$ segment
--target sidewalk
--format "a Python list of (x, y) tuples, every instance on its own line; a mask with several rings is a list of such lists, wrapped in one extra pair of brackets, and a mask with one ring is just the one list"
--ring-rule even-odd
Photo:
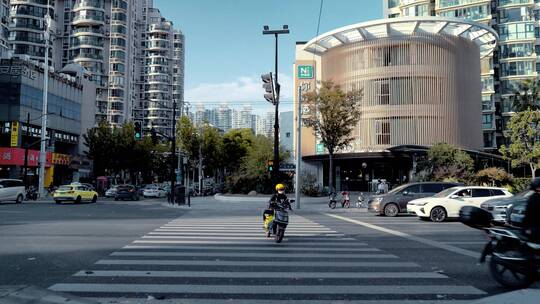
[(524, 290), (519, 290), (488, 297), (472, 302), (471, 304), (535, 304), (540, 303), (540, 289), (522, 289)]
[[(259, 195), (253, 196), (237, 194), (214, 194), (214, 198), (219, 201), (247, 202), (268, 202), (271, 196), (272, 195)], [(325, 196), (321, 197), (315, 197), (301, 196), (301, 202), (312, 203), (319, 203), (328, 201), (328, 197)], [(294, 199), (294, 193), (288, 194), (289, 199)]]

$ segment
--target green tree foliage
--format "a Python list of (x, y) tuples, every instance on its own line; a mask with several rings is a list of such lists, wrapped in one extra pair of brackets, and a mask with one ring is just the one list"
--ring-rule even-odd
[(255, 136), (250, 129), (232, 129), (223, 135), (223, 156), (224, 166), (228, 172), (234, 172), (239, 169), (244, 157), (246, 156), (250, 148), (254, 144)]
[(197, 130), (191, 121), (187, 116), (182, 116), (179, 120), (177, 124), (177, 142), (178, 146), (183, 153), (187, 156), (189, 164), (194, 167), (198, 163), (199, 157), (199, 151), (200, 139)]
[(331, 192), (333, 189), (334, 153), (348, 146), (354, 138), (352, 135), (353, 130), (358, 126), (357, 122), (361, 114), (360, 109), (360, 105), (363, 95), (362, 91), (355, 91), (345, 92), (337, 85), (330, 81), (323, 82), (321, 88), (316, 92), (307, 93), (303, 97), (303, 102), (309, 109), (310, 117), (303, 120), (305, 125), (312, 128), (315, 135), (319, 137), (329, 153), (329, 186)]
[(535, 178), (535, 173), (538, 168), (540, 159), (540, 111), (536, 110), (525, 110), (527, 111), (517, 112), (511, 119), (507, 126), (506, 135), (510, 140), (508, 147), (502, 146), (500, 150), (504, 158), (511, 161), (511, 166), (516, 167), (522, 165), (528, 165), (530, 168), (532, 177)]
[(477, 183), (481, 185), (492, 186), (499, 186), (497, 187), (509, 185), (512, 183), (512, 176), (508, 173), (504, 169), (495, 167), (491, 167), (478, 171), (475, 176)]
[(513, 105), (514, 111), (519, 112), (530, 110), (540, 110), (540, 86), (539, 82), (535, 79), (528, 79), (523, 81), (518, 84), (518, 88), (515, 90), (514, 94), (511, 98)]
[(135, 183), (139, 174), (143, 177), (144, 181), (149, 182), (153, 181), (154, 176), (162, 177), (166, 177), (168, 173), (167, 157), (163, 153), (167, 151), (167, 146), (161, 145), (155, 145), (150, 138), (144, 138), (140, 141), (135, 141), (134, 136), (134, 125), (131, 123), (127, 123), (117, 128), (112, 128), (107, 122), (101, 122), (98, 126), (89, 130), (83, 137), (84, 142), (88, 149), (86, 153), (87, 157), (93, 161), (94, 176), (109, 175), (109, 176), (124, 175), (128, 175), (131, 182)]
[(439, 143), (431, 147), (428, 152), (428, 166), (427, 170), (430, 171), (429, 178), (436, 180), (457, 181), (464, 182), (469, 180), (474, 169), (474, 161), (467, 153), (447, 143)]

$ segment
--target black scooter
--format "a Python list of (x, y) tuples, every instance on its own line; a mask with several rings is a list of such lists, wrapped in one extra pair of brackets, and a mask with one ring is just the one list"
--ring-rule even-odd
[(38, 197), (38, 193), (37, 191), (34, 187), (31, 187), (27, 189), (25, 195), (25, 200), (27, 201), (32, 200), (36, 201)]
[(292, 210), (291, 205), (295, 200), (286, 200), (280, 200), (274, 204), (273, 209), (273, 215), (266, 219), (270, 221), (267, 226), (266, 232), (268, 237), (273, 235), (276, 243), (280, 243), (283, 239), (286, 228), (289, 222), (289, 218), (287, 210)]
[(516, 289), (528, 287), (535, 281), (540, 280), (540, 244), (532, 242), (525, 236), (521, 233), (521, 229), (510, 227), (496, 227), (492, 226), (492, 215), (487, 211), (479, 208), (467, 206), (460, 209), (460, 221), (465, 224), (473, 228), (484, 230), (490, 238), (489, 242), (485, 246), (480, 258), (480, 263), (485, 263), (489, 256), (489, 269), (492, 276), (499, 284), (506, 287)]

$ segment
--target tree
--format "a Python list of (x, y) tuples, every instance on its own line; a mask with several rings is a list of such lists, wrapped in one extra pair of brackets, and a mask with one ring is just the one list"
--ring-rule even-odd
[(251, 129), (232, 129), (223, 135), (223, 146), (224, 166), (228, 172), (234, 172), (239, 169), (243, 159), (247, 154), (255, 139), (255, 135), (253, 133)]
[(514, 95), (510, 98), (513, 102), (513, 107), (516, 112), (520, 112), (530, 110), (540, 110), (540, 104), (539, 102), (540, 98), (540, 84), (537, 80), (533, 79), (528, 79), (523, 81), (518, 84), (518, 88), (515, 90)]
[(511, 184), (512, 180), (512, 176), (505, 171), (504, 169), (495, 167), (491, 167), (481, 170), (476, 173), (476, 178), (478, 183), (491, 186), (498, 186), (498, 187)]
[(93, 167), (94, 175), (97, 176), (105, 175), (109, 169), (113, 167), (113, 159), (112, 155), (116, 154), (113, 134), (110, 125), (105, 121), (101, 121), (98, 126), (88, 130), (83, 136), (84, 143), (88, 149), (85, 153), (88, 158), (93, 161)]
[(182, 116), (179, 120), (177, 124), (177, 142), (178, 146), (182, 152), (186, 154), (189, 164), (193, 166), (198, 162), (199, 156), (199, 151), (200, 139), (198, 135), (197, 130), (191, 121), (187, 116)]
[(500, 150), (504, 158), (511, 161), (512, 168), (522, 165), (529, 165), (532, 177), (535, 178), (535, 173), (538, 168), (540, 159), (540, 111), (536, 110), (525, 110), (527, 111), (517, 112), (511, 119), (507, 126), (506, 134), (511, 143), (507, 146), (502, 146)]
[(430, 167), (428, 169), (431, 173), (429, 175), (430, 179), (441, 180), (448, 180), (465, 181), (469, 179), (474, 167), (474, 161), (467, 153), (447, 143), (438, 143), (431, 147), (428, 152), (428, 163)]
[(303, 120), (305, 125), (312, 128), (314, 134), (320, 138), (322, 143), (328, 151), (329, 155), (329, 189), (333, 192), (334, 164), (334, 153), (348, 146), (354, 138), (351, 136), (353, 131), (357, 126), (357, 122), (361, 114), (360, 108), (360, 104), (363, 95), (361, 91), (354, 90), (349, 92), (345, 92), (337, 85), (330, 81), (323, 82), (319, 91), (305, 94), (303, 103), (309, 108), (310, 117)]

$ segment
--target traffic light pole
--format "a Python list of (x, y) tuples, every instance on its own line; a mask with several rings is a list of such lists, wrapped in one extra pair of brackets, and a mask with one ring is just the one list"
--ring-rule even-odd
[(272, 171), (274, 184), (277, 184), (279, 181), (279, 172), (280, 167), (279, 158), (279, 108), (280, 90), (280, 86), (278, 80), (278, 35), (279, 34), (275, 33), (275, 77), (276, 89), (275, 112), (274, 135), (274, 168), (278, 169)]
[(274, 135), (274, 166), (275, 170), (272, 171), (272, 179), (275, 185), (279, 182), (280, 163), (279, 156), (279, 106), (280, 86), (278, 80), (278, 36), (281, 34), (289, 34), (289, 30), (287, 25), (284, 25), (282, 30), (270, 30), (268, 26), (264, 26), (263, 35), (272, 34), (275, 38), (275, 94), (276, 92), (275, 101), (275, 112)]

